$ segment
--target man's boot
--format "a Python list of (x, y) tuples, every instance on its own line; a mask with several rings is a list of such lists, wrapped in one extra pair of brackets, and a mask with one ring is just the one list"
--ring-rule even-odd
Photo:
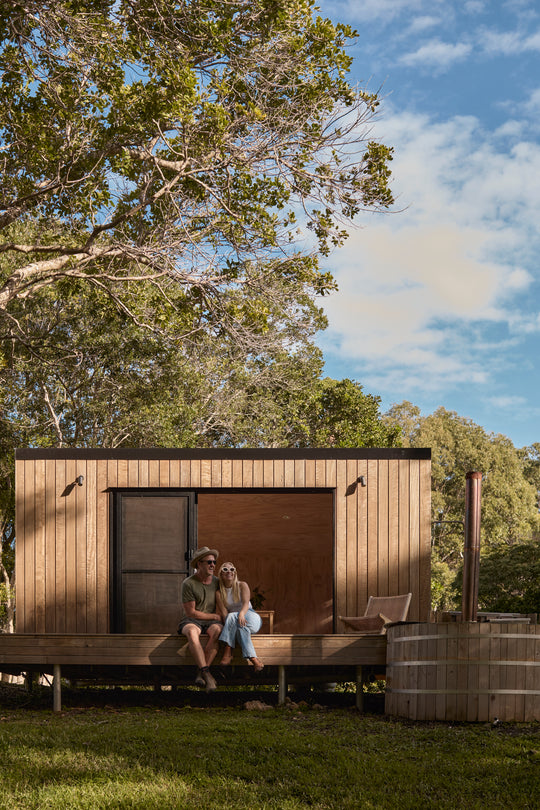
[(206, 686), (206, 692), (215, 691), (217, 687), (216, 682), (209, 669), (207, 667), (201, 670), (201, 674)]
[(196, 678), (195, 679), (195, 685), (202, 688), (206, 687), (206, 682), (203, 677), (201, 670), (202, 669), (198, 669)]

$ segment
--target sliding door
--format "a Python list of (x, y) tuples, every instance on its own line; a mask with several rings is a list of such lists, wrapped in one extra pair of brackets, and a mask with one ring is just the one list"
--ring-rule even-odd
[(111, 603), (113, 611), (112, 622), (113, 631), (127, 633), (174, 633), (182, 614), (181, 585), (188, 573), (189, 555), (195, 535), (195, 506), (193, 493), (146, 491), (117, 491), (114, 495), (113, 591)]

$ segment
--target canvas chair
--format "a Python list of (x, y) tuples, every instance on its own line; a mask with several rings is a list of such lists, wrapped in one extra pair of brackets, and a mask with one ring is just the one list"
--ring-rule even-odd
[(340, 620), (348, 627), (357, 632), (368, 634), (385, 634), (387, 624), (405, 621), (407, 617), (412, 594), (408, 593), (403, 595), (378, 597), (370, 596), (364, 616), (356, 617), (339, 616)]

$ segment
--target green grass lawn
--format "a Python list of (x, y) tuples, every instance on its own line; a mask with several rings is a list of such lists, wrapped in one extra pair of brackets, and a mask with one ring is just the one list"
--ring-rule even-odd
[(100, 708), (76, 706), (54, 715), (49, 708), (17, 707), (0, 704), (0, 808), (21, 810), (28, 808), (157, 808), (221, 809), (242, 810), (325, 808), (399, 808), (459, 808), (538, 808), (540, 793), (540, 724), (515, 725), (463, 724), (416, 724), (375, 715), (359, 715), (354, 708), (314, 708), (301, 705), (249, 712), (240, 704), (233, 706), (115, 705)]

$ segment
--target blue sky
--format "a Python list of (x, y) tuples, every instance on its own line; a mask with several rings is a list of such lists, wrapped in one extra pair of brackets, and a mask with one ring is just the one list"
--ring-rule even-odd
[(323, 15), (352, 25), (360, 34), (351, 50), (354, 60), (350, 81), (375, 90), (381, 88), (383, 106), (372, 128), (372, 136), (395, 149), (392, 187), (397, 200), (394, 213), (364, 215), (343, 248), (333, 253), (327, 263), (337, 279), (341, 291), (322, 302), (331, 324), (319, 339), (329, 377), (357, 379), (367, 392), (381, 396), (383, 411), (396, 401), (411, 400), (427, 415), (441, 405), (475, 421), (488, 431), (507, 435), (518, 448), (540, 441), (540, 6), (536, 0), (334, 0), (319, 3)]

